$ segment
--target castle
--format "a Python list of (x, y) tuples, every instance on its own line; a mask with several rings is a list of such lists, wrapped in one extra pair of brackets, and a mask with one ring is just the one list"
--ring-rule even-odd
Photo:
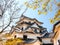
[(30, 18), (23, 15), (19, 18), (21, 19), (18, 21), (16, 26), (12, 26), (11, 30), (10, 30), (9, 34), (11, 34), (11, 36), (8, 36), (7, 39), (15, 38), (19, 38), (23, 39), (24, 43), (22, 44), (18, 44), (21, 45), (60, 45), (60, 21), (59, 21), (55, 24), (54, 24), (53, 28), (53, 32), (52, 33), (48, 33), (47, 29), (45, 27), (41, 26), (43, 23), (44, 22), (39, 22), (38, 20), (34, 18)]

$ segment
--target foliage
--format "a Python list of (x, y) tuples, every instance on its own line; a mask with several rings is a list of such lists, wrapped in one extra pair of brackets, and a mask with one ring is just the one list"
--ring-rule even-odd
[(8, 37), (12, 35), (8, 33), (7, 32), (4, 36), (4, 37)]
[[(35, 0), (33, 1), (33, 0), (31, 1), (31, 4), (30, 1), (29, 2), (25, 2), (25, 5), (30, 8), (34, 10), (38, 9), (38, 13), (40, 15), (40, 14), (45, 14), (46, 15), (49, 8), (49, 11), (52, 11), (52, 4), (49, 5), (50, 2), (51, 2), (51, 0), (45, 0), (45, 3), (44, 0)], [(39, 9), (38, 8), (39, 8)], [(43, 10), (43, 11), (42, 11)]]
[(17, 45), (17, 43), (21, 43), (23, 40), (19, 38), (15, 38), (13, 39), (9, 39), (3, 44), (6, 45)]
[(53, 19), (50, 19), (50, 23), (55, 24), (53, 23), (60, 20), (60, 10), (58, 10), (56, 15), (55, 15)]
[[(37, 11), (39, 16), (41, 14), (47, 15), (48, 12), (49, 11), (51, 12), (52, 11), (52, 6), (53, 6), (52, 2), (58, 7), (60, 6), (60, 3), (57, 3), (57, 1), (56, 0), (46, 0), (44, 1), (44, 0), (32, 0), (31, 2), (29, 1), (29, 2), (25, 2), (25, 4), (29, 8), (33, 9), (33, 10), (39, 10)], [(60, 12), (58, 11), (58, 14), (56, 14), (53, 19), (50, 19), (50, 23), (52, 23), (52, 24), (55, 23), (55, 22), (60, 20), (60, 17), (59, 16), (60, 16), (60, 14), (59, 14)], [(58, 9), (59, 10), (59, 9)]]

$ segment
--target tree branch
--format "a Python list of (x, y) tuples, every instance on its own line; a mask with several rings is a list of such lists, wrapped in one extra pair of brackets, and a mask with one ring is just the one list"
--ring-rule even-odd
[(8, 25), (4, 28), (2, 30), (0, 33), (1, 33), (10, 25), (12, 21), (11, 22), (11, 18), (10, 17), (10, 21)]
[(15, 12), (14, 10), (10, 16), (10, 20), (8, 25), (4, 28), (2, 30), (0, 33), (4, 32), (5, 29), (9, 26), (10, 26), (11, 23), (13, 19), (13, 15), (19, 10), (21, 9), (19, 8), (15, 10)]
[(26, 8), (22, 14), (20, 15), (22, 15), (26, 12), (28, 8), (26, 6)]
[(3, 0), (5, 1), (5, 5), (3, 10), (2, 13), (3, 11), (2, 16), (4, 14), (7, 9), (11, 7), (11, 4), (15, 1), (13, 0), (7, 0), (9, 1)]

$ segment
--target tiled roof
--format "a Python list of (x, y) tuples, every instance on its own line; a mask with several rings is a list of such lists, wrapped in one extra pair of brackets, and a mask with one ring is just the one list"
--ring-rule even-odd
[(52, 38), (54, 35), (54, 33), (47, 33), (41, 38)]
[(53, 33), (55, 29), (55, 28), (60, 22), (59, 20), (58, 22), (54, 24), (53, 29)]
[[(30, 18), (26, 16), (22, 15), (20, 18), (20, 20), (16, 23), (20, 23), (19, 22), (24, 20), (25, 19), (30, 20), (33, 21), (31, 20), (38, 22), (39, 24), (43, 24), (43, 23), (38, 21), (38, 20), (34, 18)], [(23, 16), (23, 20), (21, 19)]]

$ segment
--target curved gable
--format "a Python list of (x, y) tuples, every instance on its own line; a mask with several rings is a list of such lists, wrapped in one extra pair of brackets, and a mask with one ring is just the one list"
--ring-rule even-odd
[(58, 22), (54, 24), (53, 29), (53, 33), (55, 31), (55, 27), (60, 25), (60, 21), (58, 21)]

